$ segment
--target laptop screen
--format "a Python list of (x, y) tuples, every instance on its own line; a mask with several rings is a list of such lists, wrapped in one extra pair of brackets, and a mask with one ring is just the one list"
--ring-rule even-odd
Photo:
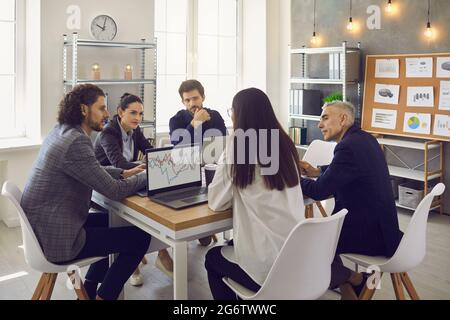
[(146, 151), (147, 159), (147, 176), (148, 194), (153, 195), (159, 193), (192, 186), (201, 186), (200, 145), (184, 145), (180, 146), (154, 149), (150, 149)]

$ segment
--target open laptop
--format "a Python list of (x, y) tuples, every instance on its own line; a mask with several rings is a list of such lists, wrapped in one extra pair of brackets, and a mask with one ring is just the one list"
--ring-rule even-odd
[(153, 201), (175, 209), (179, 209), (207, 202), (208, 200), (206, 187), (202, 187), (201, 166), (201, 149), (199, 145), (182, 145), (182, 146), (148, 149), (146, 153), (147, 179), (147, 195)]

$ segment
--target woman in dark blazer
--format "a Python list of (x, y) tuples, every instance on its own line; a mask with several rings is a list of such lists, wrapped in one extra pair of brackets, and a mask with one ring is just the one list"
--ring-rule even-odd
[(119, 106), (117, 108), (118, 114), (114, 116), (112, 120), (108, 123), (97, 137), (94, 145), (96, 157), (102, 166), (106, 166), (111, 165), (118, 168), (126, 169), (130, 169), (137, 166), (138, 154), (140, 150), (144, 155), (146, 150), (153, 147), (144, 136), (139, 126), (142, 121), (143, 115), (143, 105), (140, 98), (131, 94), (125, 93), (121, 98)]
[[(139, 126), (142, 121), (144, 108), (142, 100), (137, 96), (128, 93), (124, 93), (117, 108), (117, 113), (98, 135), (94, 145), (96, 158), (102, 166), (107, 166), (111, 165), (118, 168), (127, 169), (131, 169), (141, 164), (137, 162), (139, 150), (144, 154), (147, 149), (153, 148), (143, 134)], [(173, 270), (173, 262), (166, 249), (159, 251), (156, 266), (169, 276), (172, 276)], [(143, 281), (138, 268), (129, 280), (132, 285), (142, 285)]]

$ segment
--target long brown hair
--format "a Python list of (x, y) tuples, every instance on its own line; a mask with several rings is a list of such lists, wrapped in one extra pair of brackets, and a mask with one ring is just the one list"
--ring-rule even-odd
[[(299, 184), (300, 169), (299, 164), (299, 157), (296, 148), (292, 141), (281, 126), (276, 117), (269, 99), (265, 93), (258, 89), (254, 88), (250, 88), (241, 91), (236, 94), (233, 100), (232, 105), (235, 130), (241, 129), (245, 132), (250, 129), (256, 130), (257, 144), (257, 162), (262, 167), (268, 167), (270, 165), (262, 165), (260, 159), (260, 141), (259, 130), (267, 130), (267, 149), (268, 154), (273, 155), (273, 150), (271, 150), (271, 130), (277, 129), (279, 133), (278, 138), (278, 158), (279, 167), (277, 172), (272, 175), (263, 175), (264, 182), (266, 187), (271, 190), (275, 189), (282, 190), (286, 187), (292, 187)], [(234, 137), (234, 150), (233, 155), (234, 161), (231, 167), (231, 172), (233, 183), (236, 187), (243, 189), (252, 183), (255, 177), (255, 165), (250, 161), (249, 156), (250, 143), (249, 139), (245, 139), (245, 164), (238, 163), (238, 154), (237, 137)]]

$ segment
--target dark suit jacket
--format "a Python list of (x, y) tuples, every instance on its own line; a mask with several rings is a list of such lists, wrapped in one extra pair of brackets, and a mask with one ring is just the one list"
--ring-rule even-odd
[(356, 253), (368, 255), (377, 255), (392, 256), (399, 244), (402, 234), (399, 228), (396, 208), (387, 166), (384, 155), (376, 139), (356, 126), (353, 126), (347, 131), (342, 140), (337, 145), (334, 151), (334, 158), (329, 166), (322, 167), (322, 174), (316, 181), (309, 179), (301, 179), (302, 193), (316, 200), (322, 200), (333, 195), (336, 203), (334, 214), (345, 207), (349, 212), (345, 219), (338, 244), (337, 253)]
[[(114, 116), (112, 120), (108, 122), (108, 123), (97, 137), (94, 144), (95, 151), (95, 155), (100, 164), (104, 166), (112, 165), (112, 166), (123, 169), (130, 169), (136, 167), (137, 164), (126, 160), (123, 155), (123, 146), (122, 133), (119, 125), (117, 121), (117, 116)], [(132, 137), (134, 144), (133, 161), (136, 161), (138, 156), (138, 150), (145, 154), (145, 150), (152, 148), (152, 147), (143, 134), (139, 127), (134, 131)]]
[[(211, 119), (203, 123), (201, 128), (201, 132), (197, 129), (194, 130), (193, 126), (190, 124), (194, 116), (187, 110), (180, 110), (176, 115), (171, 118), (169, 123), (170, 131), (171, 143), (175, 145), (181, 142), (186, 143), (200, 142), (204, 136), (206, 130), (211, 129), (216, 129), (220, 131), (221, 135), (225, 136), (227, 133), (226, 127), (223, 119), (218, 111), (212, 110), (207, 108), (203, 108), (209, 113)], [(178, 129), (183, 129), (188, 131), (185, 133), (189, 133), (191, 141), (184, 141), (184, 139), (176, 137), (173, 133)]]

